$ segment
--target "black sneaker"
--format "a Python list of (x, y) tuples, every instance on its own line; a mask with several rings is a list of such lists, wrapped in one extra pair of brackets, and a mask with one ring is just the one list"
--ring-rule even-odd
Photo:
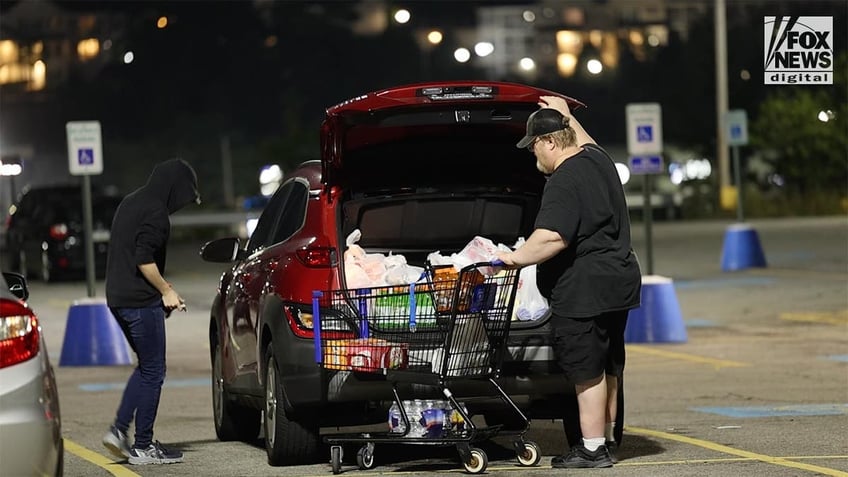
[(130, 455), (128, 460), (129, 464), (136, 465), (159, 464), (169, 464), (183, 462), (183, 454), (178, 450), (167, 448), (156, 440), (144, 449), (133, 447), (130, 451)]
[(103, 436), (102, 441), (103, 445), (115, 456), (121, 458), (128, 458), (130, 455), (130, 448), (128, 436), (114, 425), (112, 425), (107, 433)]
[(606, 441), (605, 444), (607, 448), (610, 458), (613, 464), (617, 464), (619, 461), (617, 457), (618, 447), (618, 443), (615, 441)]
[(613, 462), (606, 446), (602, 445), (594, 452), (588, 451), (582, 444), (571, 448), (567, 454), (553, 458), (551, 464), (553, 468), (604, 468), (613, 466)]

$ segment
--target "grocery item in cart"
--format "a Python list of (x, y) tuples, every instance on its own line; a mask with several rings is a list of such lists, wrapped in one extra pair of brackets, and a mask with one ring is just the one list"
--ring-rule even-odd
[(434, 438), (442, 437), (445, 427), (445, 412), (442, 401), (426, 400), (424, 403), (421, 413), (420, 423), (423, 428), (423, 437)]
[[(477, 315), (470, 315), (457, 317), (453, 326), (449, 351), (449, 359), (444, 374), (451, 377), (486, 374), (491, 370), (490, 361), (490, 345), (487, 333), (481, 317)], [(444, 364), (445, 349), (433, 349), (431, 356), (431, 368), (434, 373), (440, 373)]]
[(446, 313), (452, 311), (454, 294), (456, 287), (460, 287), (457, 304), (454, 311), (461, 312), (467, 312), (471, 307), (472, 298), (475, 287), (481, 284), (485, 281), (485, 276), (475, 269), (464, 272), (460, 283), (459, 278), (459, 274), (453, 265), (439, 265), (430, 267), (432, 276), (431, 277), (437, 312)]
[[(369, 301), (369, 305), (365, 311), (368, 316), (379, 317), (377, 326), (383, 329), (403, 329), (408, 327), (411, 308), (411, 298), (414, 298), (417, 326), (431, 326), (435, 324), (435, 310), (431, 293), (427, 290), (426, 285), (422, 284), (411, 293), (409, 287), (383, 287), (375, 289), (373, 295), (377, 295), (374, 299)], [(409, 296), (414, 293), (414, 297)]]
[(408, 343), (395, 343), (375, 338), (357, 338), (355, 339), (341, 339), (327, 340), (324, 347), (323, 366), (328, 369), (373, 372), (381, 372), (387, 369), (402, 369), (408, 367)]

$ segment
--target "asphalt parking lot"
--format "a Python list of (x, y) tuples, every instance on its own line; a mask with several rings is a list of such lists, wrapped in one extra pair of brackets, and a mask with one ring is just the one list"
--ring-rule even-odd
[[(528, 437), (540, 444), (544, 456), (538, 468), (518, 468), (509, 441), (501, 437), (483, 446), (490, 457), (489, 474), (518, 475), (699, 476), (848, 476), (848, 218), (840, 217), (750, 221), (760, 239), (769, 266), (730, 272), (720, 270), (723, 236), (730, 222), (666, 222), (653, 224), (654, 274), (672, 278), (688, 337), (684, 343), (629, 343), (625, 383), (626, 407), (624, 442), (619, 454), (621, 462), (611, 469), (566, 471), (550, 468), (550, 458), (565, 451), (561, 422), (533, 422)], [(207, 338), (208, 308), (222, 266), (203, 263), (196, 255), (200, 244), (180, 242), (169, 253), (169, 279), (187, 300), (189, 311), (168, 319), (168, 372), (156, 426), (156, 439), (183, 449), (187, 462), (168, 466), (131, 466), (114, 461), (99, 441), (112, 419), (125, 381), (132, 369), (128, 366), (59, 366), (69, 306), (86, 295), (86, 283), (31, 284), (31, 305), (39, 314), (59, 383), (66, 451), (65, 476), (177, 476), (222, 475), (232, 476), (331, 475), (328, 463), (274, 469), (267, 465), (262, 441), (250, 444), (216, 441), (212, 419)], [(342, 473), (425, 475), (463, 472), (453, 448), (384, 445), (375, 451), (376, 468), (364, 472), (347, 462)], [(643, 224), (633, 223), (636, 251), (644, 258), (647, 254)], [(94, 291), (103, 296), (103, 282), (97, 282)]]

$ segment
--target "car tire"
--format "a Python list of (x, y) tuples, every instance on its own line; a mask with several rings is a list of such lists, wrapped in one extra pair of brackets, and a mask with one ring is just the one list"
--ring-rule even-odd
[(212, 379), (213, 415), (216, 434), (220, 441), (239, 441), (250, 442), (255, 441), (258, 437), (261, 424), (261, 411), (253, 408), (241, 406), (232, 401), (226, 389), (223, 378), (221, 348), (216, 343), (213, 347)]
[(286, 411), (285, 397), (278, 365), (273, 350), (273, 345), (269, 344), (265, 353), (265, 393), (264, 397), (265, 405), (263, 422), (267, 456), (269, 465), (276, 466), (298, 464), (314, 463), (318, 461), (318, 452), (320, 443), (319, 426), (316, 418), (302, 415), (296, 419)]
[(64, 473), (64, 439), (59, 439), (57, 458), (55, 473), (55, 477), (63, 477)]

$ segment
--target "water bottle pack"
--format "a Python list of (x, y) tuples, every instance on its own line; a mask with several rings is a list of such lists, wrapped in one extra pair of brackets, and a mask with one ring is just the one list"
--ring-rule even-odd
[[(403, 405), (409, 419), (411, 428), (407, 436), (412, 437), (440, 438), (450, 433), (462, 432), (465, 428), (465, 421), (457, 410), (453, 409), (448, 401), (442, 400), (405, 400)], [(389, 410), (388, 423), (390, 431), (394, 433), (402, 433), (406, 430), (404, 424), (400, 408), (395, 401)], [(467, 412), (464, 404), (460, 403), (463, 408)]]

